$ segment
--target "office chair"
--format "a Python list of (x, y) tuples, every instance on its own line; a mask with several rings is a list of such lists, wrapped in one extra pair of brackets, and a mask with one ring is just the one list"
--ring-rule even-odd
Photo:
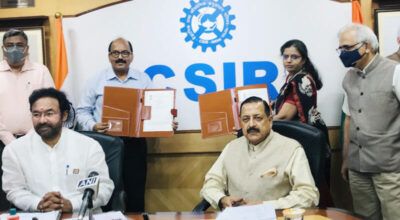
[(79, 133), (83, 134), (92, 138), (99, 142), (103, 149), (105, 156), (106, 162), (108, 166), (110, 178), (113, 180), (115, 187), (111, 198), (107, 205), (102, 207), (102, 211), (118, 211), (125, 212), (126, 207), (125, 203), (126, 197), (123, 184), (123, 177), (122, 173), (123, 167), (123, 154), (124, 144), (121, 138), (100, 133), (96, 132), (86, 131), (79, 131)]
[[(273, 121), (272, 129), (277, 132), (287, 137), (292, 138), (298, 141), (303, 147), (308, 160), (309, 161), (310, 169), (317, 187), (319, 190), (321, 195), (320, 198), (320, 207), (325, 207), (333, 204), (330, 195), (329, 189), (325, 180), (325, 161), (327, 153), (326, 138), (324, 134), (318, 129), (310, 125), (295, 121), (289, 121), (279, 120), (277, 121)], [(192, 212), (202, 212), (208, 209), (211, 205), (203, 198), (202, 201), (196, 205)], [(238, 137), (243, 136), (242, 132), (239, 132)]]

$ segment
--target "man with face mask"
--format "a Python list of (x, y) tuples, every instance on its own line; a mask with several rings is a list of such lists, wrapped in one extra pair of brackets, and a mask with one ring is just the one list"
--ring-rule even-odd
[(44, 87), (54, 87), (54, 82), (47, 67), (41, 64), (30, 62), (28, 58), (29, 52), (28, 39), (26, 35), (23, 31), (15, 29), (11, 29), (4, 34), (3, 39), (2, 51), (4, 56), (4, 60), (0, 62), (0, 141), (7, 146), (17, 136), (25, 135), (32, 127), (32, 123), (30, 120), (29, 106), (27, 101), (29, 96), (33, 90)]
[[(0, 156), (5, 146), (18, 137), (26, 134), (32, 127), (32, 122), (30, 116), (28, 98), (32, 91), (39, 88), (48, 87), (54, 87), (54, 83), (49, 71), (46, 66), (38, 63), (30, 62), (28, 58), (29, 52), (28, 40), (27, 36), (23, 31), (15, 29), (10, 29), (4, 34), (3, 39), (2, 51), (4, 58), (0, 63)], [(5, 199), (1, 199), (5, 197), (4, 193), (0, 191), (0, 209), (3, 210)]]
[(349, 180), (355, 212), (366, 217), (366, 219), (400, 219), (400, 211), (399, 207), (400, 201), (400, 80), (400, 66), (395, 62), (377, 54), (378, 48), (377, 38), (369, 27), (358, 24), (348, 24), (339, 31), (339, 56), (344, 66), (350, 68), (343, 80), (342, 84), (347, 96), (342, 110), (347, 114), (345, 124), (350, 125), (345, 133), (343, 148), (343, 155), (342, 174), (345, 180)]

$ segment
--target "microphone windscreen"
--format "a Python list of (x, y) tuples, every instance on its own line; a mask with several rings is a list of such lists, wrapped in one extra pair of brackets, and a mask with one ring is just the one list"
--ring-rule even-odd
[(88, 177), (92, 177), (100, 175), (99, 174), (99, 173), (95, 171), (93, 171), (89, 173)]

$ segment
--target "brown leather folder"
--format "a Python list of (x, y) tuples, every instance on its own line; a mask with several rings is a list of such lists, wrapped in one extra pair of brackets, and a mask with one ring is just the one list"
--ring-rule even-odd
[[(175, 108), (175, 90), (171, 89), (139, 89), (116, 87), (104, 87), (103, 111), (102, 122), (105, 122), (109, 124), (109, 129), (106, 134), (117, 136), (138, 137), (169, 137), (173, 135), (172, 124), (172, 112)], [(151, 119), (164, 118), (164, 116), (159, 114), (154, 114), (152, 118), (152, 112), (160, 113), (157, 109), (152, 109), (152, 106), (146, 105), (144, 103), (151, 103), (145, 97), (153, 98), (157, 98), (153, 95), (167, 94), (172, 98), (169, 101), (172, 107), (167, 113), (161, 112), (161, 114), (170, 114), (171, 121), (166, 125), (164, 122), (163, 126), (155, 126)], [(158, 92), (160, 93), (148, 95), (153, 92)], [(165, 116), (168, 120), (170, 116)], [(161, 130), (157, 130), (157, 128), (161, 128)], [(163, 101), (167, 101), (164, 98)]]
[(199, 95), (199, 101), (202, 138), (206, 138), (232, 134), (236, 130), (240, 129), (240, 124), (239, 111), (240, 103), (250, 96), (266, 96), (262, 98), (269, 102), (268, 90), (266, 84), (259, 84), (257, 85), (243, 86), (221, 91)]

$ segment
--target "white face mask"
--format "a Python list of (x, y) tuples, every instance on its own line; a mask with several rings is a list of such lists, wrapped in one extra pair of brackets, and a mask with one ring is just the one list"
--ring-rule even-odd
[(11, 48), (7, 48), (7, 50), (4, 50), (4, 55), (7, 59), (7, 60), (10, 65), (14, 65), (23, 62), (25, 57), (24, 50), (25, 52), (25, 48), (22, 48), (15, 45)]

